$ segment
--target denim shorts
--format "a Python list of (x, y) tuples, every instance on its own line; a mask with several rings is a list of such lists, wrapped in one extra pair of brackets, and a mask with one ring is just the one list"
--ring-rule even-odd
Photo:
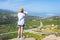
[(18, 25), (18, 27), (24, 27), (26, 25)]

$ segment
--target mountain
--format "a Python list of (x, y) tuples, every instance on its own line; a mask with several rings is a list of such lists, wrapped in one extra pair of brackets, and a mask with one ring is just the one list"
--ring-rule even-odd
[(54, 18), (52, 19), (56, 18), (54, 19), (60, 19), (60, 16), (54, 16), (49, 18)]
[(53, 20), (60, 20), (60, 16), (53, 16), (46, 19)]
[(7, 13), (13, 14), (12, 13), (14, 14), (15, 13), (18, 13), (10, 10), (2, 9), (0, 9), (0, 12)]
[(17, 13), (9, 10), (1, 9), (0, 10), (0, 24), (6, 24), (14, 22), (17, 20), (17, 19), (18, 18), (13, 15)]

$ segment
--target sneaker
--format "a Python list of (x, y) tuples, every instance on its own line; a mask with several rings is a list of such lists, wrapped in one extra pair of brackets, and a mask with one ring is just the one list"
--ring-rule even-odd
[(17, 39), (20, 40), (21, 39), (18, 35)]
[(20, 36), (16, 37), (19, 38), (20, 38)]
[(24, 40), (25, 38), (25, 36), (22, 37), (18, 36), (17, 39), (20, 40)]
[(18, 40), (22, 40), (23, 39), (18, 37), (17, 36)]
[(21, 36), (20, 40), (24, 40), (26, 38), (22, 37)]
[(21, 40), (24, 40), (24, 37), (21, 37)]

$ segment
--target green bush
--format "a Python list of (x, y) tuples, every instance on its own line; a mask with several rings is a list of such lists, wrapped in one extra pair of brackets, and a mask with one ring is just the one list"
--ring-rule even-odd
[(10, 39), (15, 38), (17, 37), (17, 33), (11, 33), (13, 34), (8, 34), (0, 36), (0, 39), (2, 40), (6, 40)]
[(32, 37), (36, 39), (37, 40), (42, 40), (43, 36), (40, 34), (35, 34), (27, 32), (23, 34), (26, 36), (24, 37)]

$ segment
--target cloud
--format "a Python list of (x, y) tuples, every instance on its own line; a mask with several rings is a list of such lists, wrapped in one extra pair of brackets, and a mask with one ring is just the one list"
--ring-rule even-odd
[(55, 16), (57, 14), (51, 13), (47, 13), (46, 16)]
[[(0, 9), (6, 9), (16, 11), (18, 11), (18, 8), (22, 7), (25, 8), (24, 6), (28, 5), (27, 4), (27, 0), (4, 0), (6, 1), (3, 0), (4, 1), (0, 2), (0, 6), (1, 4)], [(1, 0), (0, 0), (0, 1), (1, 1)]]
[[(26, 8), (30, 10), (39, 12), (42, 11), (43, 12), (44, 11), (48, 11), (57, 9), (58, 11), (59, 6), (58, 8), (55, 6), (50, 5), (50, 4), (45, 1), (46, 2), (42, 1), (44, 2), (36, 1), (24, 0), (4, 0), (6, 1), (2, 0), (5, 2), (0, 2), (0, 4), (1, 4), (5, 5), (4, 4), (7, 6), (8, 6), (13, 7), (11, 6), (18, 7), (22, 7)], [(7, 5), (7, 4), (8, 4), (9, 5)], [(2, 6), (3, 5), (1, 5), (1, 6)], [(57, 4), (57, 6), (58, 6), (58, 5)], [(7, 7), (7, 8), (8, 8), (9, 7)]]
[[(43, 12), (55, 12), (56, 13), (56, 12), (60, 12), (60, 6), (59, 5), (60, 3), (51, 2), (51, 1), (50, 2), (47, 2), (47, 1), (41, 1), (41, 0), (40, 1), (34, 0), (34, 1), (32, 0), (32, 1), (31, 0), (0, 0), (0, 1), (2, 1), (2, 2), (0, 2), (0, 9), (9, 9), (10, 10), (18, 11), (18, 9), (19, 7), (23, 7), (25, 10), (32, 11), (32, 12), (36, 12), (37, 15), (38, 13), (43, 13)], [(53, 16), (54, 15), (54, 13), (46, 13), (46, 15)], [(37, 13), (37, 12), (39, 12)], [(51, 3), (50, 2), (51, 2)], [(57, 4), (58, 4), (58, 5)], [(43, 14), (44, 15), (44, 14)]]
[[(22, 6), (21, 4), (23, 3), (19, 2), (23, 0), (0, 0), (0, 9), (8, 9), (8, 10), (14, 10), (14, 11), (17, 11), (19, 7)], [(1, 1), (3, 1), (1, 2)], [(24, 1), (24, 0), (23, 1)], [(20, 4), (19, 4), (20, 3)]]

